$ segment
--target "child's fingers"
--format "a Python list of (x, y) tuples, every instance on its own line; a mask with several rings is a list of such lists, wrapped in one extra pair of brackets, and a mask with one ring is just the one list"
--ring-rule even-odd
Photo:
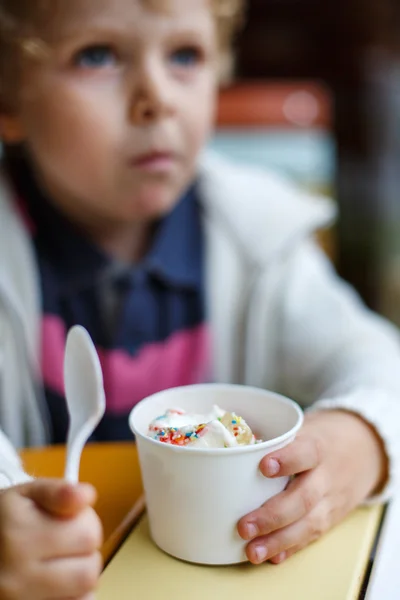
[(37, 578), (41, 583), (41, 588), (43, 591), (43, 597), (52, 598), (84, 598), (93, 593), (97, 585), (102, 568), (102, 559), (100, 553), (95, 553), (85, 557), (61, 559), (42, 563), (38, 568)]
[(264, 457), (260, 464), (260, 469), (263, 475), (270, 478), (295, 475), (315, 468), (320, 464), (323, 452), (321, 448), (321, 443), (318, 436), (301, 434), (293, 443), (278, 451)]
[(270, 563), (275, 564), (273, 565), (278, 565), (286, 561), (289, 557), (289, 551), (285, 552), (282, 552), (276, 556), (270, 559)]
[[(27, 501), (26, 497), (15, 492), (4, 492), (0, 509), (0, 524), (2, 544), (0, 550), (0, 559), (21, 566), (27, 560), (48, 560), (59, 558), (78, 556), (89, 554), (99, 549), (103, 541), (103, 533), (100, 519), (92, 507), (87, 506), (75, 515), (68, 518), (58, 518), (42, 510), (38, 510), (37, 505)], [(28, 491), (28, 497), (32, 495)]]
[(80, 513), (73, 519), (64, 520), (57, 522), (47, 522), (46, 527), (42, 527), (42, 532), (37, 530), (36, 535), (43, 549), (40, 557), (44, 560), (51, 560), (59, 558), (76, 557), (88, 555), (100, 549), (103, 539), (102, 525), (98, 516), (92, 508), (88, 507)]
[(63, 598), (59, 600), (96, 600), (96, 594), (94, 593), (90, 593), (83, 596), (81, 596), (78, 598), (71, 598), (73, 597)]
[(292, 552), (297, 548), (304, 547), (317, 539), (324, 533), (334, 524), (331, 518), (331, 508), (329, 500), (326, 499), (318, 505), (314, 511), (298, 521), (269, 535), (258, 538), (249, 543), (246, 550), (247, 555), (250, 561), (254, 564), (258, 564), (273, 559), (283, 553)]
[(275, 565), (277, 565), (281, 564), (285, 562), (295, 554), (302, 550), (303, 549), (308, 545), (306, 544), (302, 544), (304, 545), (299, 545), (282, 552), (276, 556), (272, 558), (271, 558), (269, 562)]
[(292, 547), (280, 553), (274, 557), (271, 558), (269, 562), (275, 565), (277, 565), (281, 564), (285, 562), (295, 554), (302, 550), (309, 545), (308, 543), (304, 543)]
[(90, 592), (90, 593), (82, 595), (78, 596), (80, 597), (74, 596), (75, 597), (70, 596), (66, 597), (60, 597), (58, 594), (57, 596), (52, 598), (48, 598), (47, 600), (96, 600), (96, 593), (94, 592)]
[(251, 540), (260, 536), (264, 536), (288, 526), (304, 517), (318, 505), (324, 497), (326, 490), (320, 477), (317, 470), (300, 476), (293, 481), (285, 491), (267, 501), (263, 506), (242, 518), (239, 522), (238, 527), (239, 535), (245, 540)]
[(96, 491), (91, 485), (85, 484), (74, 485), (61, 480), (48, 480), (42, 479), (25, 484), (19, 488), (19, 493), (32, 501), (39, 507), (45, 511), (55, 516), (64, 517), (72, 517), (89, 505), (93, 505), (96, 500)]

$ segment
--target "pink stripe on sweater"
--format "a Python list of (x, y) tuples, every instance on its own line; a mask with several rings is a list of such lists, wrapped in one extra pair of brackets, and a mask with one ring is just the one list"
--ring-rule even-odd
[[(165, 341), (146, 345), (134, 357), (122, 350), (107, 351), (97, 348), (102, 366), (108, 410), (116, 415), (128, 412), (138, 401), (151, 394), (172, 387), (204, 382), (209, 377), (210, 355), (210, 338), (208, 326), (202, 325), (193, 329), (181, 331), (172, 335)], [(64, 395), (63, 372), (64, 349), (66, 336), (64, 324), (57, 316), (44, 316), (43, 324), (42, 374), (45, 385), (60, 395)]]

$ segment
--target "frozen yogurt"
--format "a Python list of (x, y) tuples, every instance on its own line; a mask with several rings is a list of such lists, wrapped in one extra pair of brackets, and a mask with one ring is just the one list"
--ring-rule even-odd
[(255, 444), (262, 440), (257, 440), (250, 427), (242, 417), (232, 412), (225, 411), (215, 405), (210, 413), (203, 415), (187, 413), (179, 408), (168, 409), (164, 414), (157, 417), (149, 424), (148, 436), (158, 441), (172, 445), (209, 448), (225, 448)]

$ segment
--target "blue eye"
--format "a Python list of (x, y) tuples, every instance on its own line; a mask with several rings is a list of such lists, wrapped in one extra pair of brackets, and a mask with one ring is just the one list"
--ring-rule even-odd
[(74, 62), (78, 67), (93, 69), (98, 69), (113, 66), (117, 63), (117, 58), (114, 51), (108, 46), (99, 45), (86, 48), (80, 51), (75, 57)]
[(171, 61), (175, 64), (179, 66), (186, 67), (191, 67), (195, 66), (199, 63), (201, 59), (201, 55), (200, 51), (196, 48), (192, 47), (185, 47), (187, 48), (182, 48), (174, 52), (171, 56)]

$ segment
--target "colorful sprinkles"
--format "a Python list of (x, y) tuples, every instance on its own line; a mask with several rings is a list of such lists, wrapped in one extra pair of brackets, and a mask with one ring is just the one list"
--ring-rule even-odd
[(206, 433), (206, 424), (201, 424), (192, 430), (184, 432), (176, 428), (161, 428), (156, 425), (151, 425), (149, 431), (154, 434), (154, 439), (161, 442), (181, 446), (188, 445), (193, 439), (197, 439)]
[(215, 431), (211, 423), (220, 422), (235, 440), (232, 439), (233, 444), (221, 439), (222, 447), (226, 448), (235, 445), (246, 445), (260, 443), (262, 440), (257, 440), (252, 431), (244, 419), (234, 413), (226, 412), (223, 416), (215, 417), (208, 422), (197, 425), (188, 425), (180, 427), (170, 427), (168, 421), (173, 414), (178, 415), (185, 415), (184, 411), (177, 409), (170, 409), (164, 414), (154, 420), (149, 427), (149, 435), (155, 440), (172, 445), (179, 446), (188, 446), (209, 432), (213, 431), (215, 437)]

